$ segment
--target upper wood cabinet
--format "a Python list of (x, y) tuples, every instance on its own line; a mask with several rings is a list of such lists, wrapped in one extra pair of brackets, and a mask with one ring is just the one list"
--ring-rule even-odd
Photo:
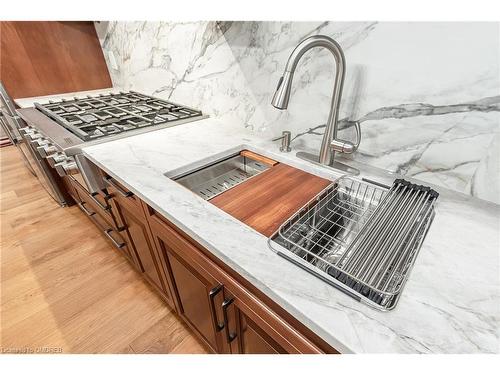
[(10, 95), (14, 98), (28, 97), (109, 88), (112, 84), (104, 57), (93, 22), (12, 21), (0, 21), (1, 49), (0, 77)]

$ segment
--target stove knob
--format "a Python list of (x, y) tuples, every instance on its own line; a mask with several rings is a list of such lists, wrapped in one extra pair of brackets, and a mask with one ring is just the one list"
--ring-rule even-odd
[(35, 131), (28, 133), (27, 136), (28, 140), (32, 141), (43, 138), (41, 137), (43, 136), (39, 133)]
[(68, 159), (65, 154), (61, 153), (54, 153), (56, 154), (49, 155), (47, 158), (47, 160), (51, 167), (55, 168), (55, 165), (59, 163), (61, 163), (67, 160), (69, 160)]
[(30, 143), (34, 145), (34, 146), (38, 148), (39, 147), (44, 146), (50, 144), (50, 142), (48, 140), (41, 138), (37, 139), (33, 140), (35, 141), (30, 141)]
[(27, 126), (25, 127), (19, 128), (19, 132), (24, 135), (28, 134), (29, 133), (33, 132), (33, 128), (32, 130), (31, 128)]
[(33, 140), (29, 140), (29, 142), (32, 146), (35, 150), (36, 149), (41, 146), (47, 145), (49, 142), (49, 141), (42, 138), (40, 138)]
[(70, 159), (67, 160), (69, 161), (65, 161), (60, 163), (55, 164), (55, 168), (58, 173), (61, 177), (78, 173), (78, 168), (76, 162)]
[(42, 145), (38, 147), (37, 146), (37, 150), (42, 157), (46, 158), (50, 155), (55, 153), (59, 150), (55, 146), (49, 143), (49, 144)]

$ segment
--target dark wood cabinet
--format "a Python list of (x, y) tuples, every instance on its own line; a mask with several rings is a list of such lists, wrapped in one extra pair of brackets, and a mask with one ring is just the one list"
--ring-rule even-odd
[(256, 314), (245, 304), (240, 300), (234, 297), (230, 293), (226, 293), (226, 298), (221, 306), (224, 318), (225, 341), (230, 345), (231, 354), (274, 354), (287, 353), (287, 351), (272, 338), (261, 325), (250, 317)]
[(65, 176), (63, 180), (68, 187), (68, 191), (75, 201), (80, 207), (85, 212), (89, 211), (94, 212), (103, 218), (109, 225), (113, 226), (117, 229), (112, 216), (108, 199), (110, 198), (105, 194), (91, 194), (83, 187), (84, 181), (79, 182), (77, 178), (81, 179), (81, 175), (76, 175), (76, 179), (74, 176)]
[(111, 216), (116, 224), (116, 229), (122, 236), (125, 242), (124, 251), (128, 251), (145, 278), (175, 310), (185, 322), (214, 353), (246, 353), (251, 354), (292, 353), (335, 353), (334, 349), (330, 347), (269, 298), (174, 225), (115, 180), (103, 173), (109, 185), (107, 191), (110, 196)]
[(130, 258), (136, 267), (157, 291), (166, 299), (169, 304), (173, 306), (173, 303), (168, 281), (163, 272), (161, 266), (145, 214), (142, 202), (139, 199), (119, 185), (111, 185), (108, 189), (111, 197), (110, 202), (112, 210), (112, 214), (119, 228), (122, 232), (130, 254)]
[(273, 354), (286, 353), (284, 349), (280, 346), (269, 336), (240, 310), (236, 310), (238, 319), (238, 349), (237, 353), (246, 354)]
[(13, 98), (21, 98), (108, 88), (113, 86), (93, 22), (85, 21), (71, 22), (49, 21), (1, 21), (0, 26), (1, 41), (0, 46), (0, 54), (2, 58), (0, 66), (0, 74), (2, 81)]
[[(212, 299), (210, 292), (216, 288), (220, 284), (206, 273), (202, 274), (195, 269), (173, 253), (168, 250), (166, 252), (171, 269), (173, 278), (173, 285), (178, 299), (179, 309), (178, 313), (187, 320), (190, 324), (202, 337), (215, 352), (219, 352), (221, 348), (220, 337), (214, 323), (216, 318), (215, 307), (215, 295)], [(222, 294), (222, 288), (218, 291)]]
[(76, 190), (74, 186), (73, 181), (74, 179), (70, 176), (65, 176), (61, 178), (63, 185), (65, 188), (68, 194), (73, 198), (74, 202), (70, 202), (71, 204), (78, 203), (80, 199)]
[(163, 225), (157, 217), (150, 218), (150, 223), (156, 246), (161, 254), (163, 265), (169, 278), (177, 312), (214, 352), (223, 352), (228, 350), (224, 348), (222, 340), (222, 316), (220, 307), (224, 299), (224, 289), (220, 281), (200, 264), (197, 260), (190, 257), (185, 251), (190, 249), (192, 245), (180, 238), (169, 228)]
[(128, 257), (130, 257), (130, 251), (123, 237), (123, 232), (115, 224), (114, 218), (111, 213), (109, 203), (106, 194), (101, 195), (97, 194), (92, 196), (73, 176), (66, 176), (63, 180), (67, 188), (69, 193), (79, 207), (87, 216), (97, 226), (104, 236), (108, 238), (115, 248)]
[(136, 256), (135, 262), (137, 267), (140, 271), (145, 273), (145, 277), (159, 289), (164, 289), (158, 273), (157, 266), (153, 258), (152, 247), (147, 232), (148, 232), (147, 225), (143, 220), (128, 209), (127, 206), (121, 204), (115, 199), (112, 200), (113, 213), (117, 219), (118, 224), (123, 230), (128, 247), (135, 252)]
[(251, 293), (229, 273), (214, 262), (190, 239), (181, 233), (153, 210), (149, 208), (147, 214), (151, 230), (170, 278), (177, 310), (179, 314), (203, 339), (217, 353), (320, 353), (325, 351), (308, 339)]

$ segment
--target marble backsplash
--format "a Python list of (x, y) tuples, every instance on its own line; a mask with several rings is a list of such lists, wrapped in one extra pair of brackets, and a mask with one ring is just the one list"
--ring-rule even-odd
[(270, 137), (290, 129), (293, 135), (292, 148), (313, 151), (318, 151), (330, 105), (334, 70), (333, 60), (327, 51), (316, 49), (304, 55), (296, 71), (289, 108), (283, 112), (270, 106), (270, 101), (290, 53), (300, 40), (310, 35), (325, 34), (336, 39), (345, 51), (347, 67), (341, 110), (341, 137), (351, 140), (353, 131), (350, 125), (352, 120), (361, 120), (362, 140), (360, 148), (352, 157), (358, 161), (413, 177), (500, 204), (500, 61), (500, 32), (498, 23), (297, 22), (101, 22), (96, 25), (114, 85), (143, 92), (199, 108), (208, 114), (247, 128), (264, 137)]

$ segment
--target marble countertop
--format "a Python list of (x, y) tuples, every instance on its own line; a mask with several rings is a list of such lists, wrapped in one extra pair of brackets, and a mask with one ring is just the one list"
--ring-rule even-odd
[[(244, 149), (250, 150), (331, 180), (341, 176), (336, 171), (316, 166), (297, 158), (294, 151), (287, 154), (278, 152), (279, 144), (263, 140), (233, 124), (223, 123), (216, 119), (206, 119), (180, 126), (156, 131), (84, 148), (85, 155), (119, 181), (199, 243), (251, 282), (340, 352), (347, 353), (453, 353), (500, 352), (500, 249), (499, 228), (500, 206), (432, 185), (440, 194), (434, 219), (396, 309), (390, 312), (380, 312), (360, 303), (278, 256), (268, 248), (268, 239), (168, 178), (215, 161)], [(382, 171), (367, 167), (362, 174), (382, 182), (395, 177)]]
[(69, 100), (75, 98), (83, 98), (89, 95), (95, 96), (96, 95), (114, 93), (118, 93), (121, 89), (111, 87), (113, 88), (98, 89), (94, 90), (84, 91), (65, 93), (34, 97), (20, 98), (14, 99), (14, 102), (21, 108), (26, 108), (33, 107), (35, 103), (45, 104), (49, 102), (49, 100), (57, 101), (58, 100), (65, 99)]

